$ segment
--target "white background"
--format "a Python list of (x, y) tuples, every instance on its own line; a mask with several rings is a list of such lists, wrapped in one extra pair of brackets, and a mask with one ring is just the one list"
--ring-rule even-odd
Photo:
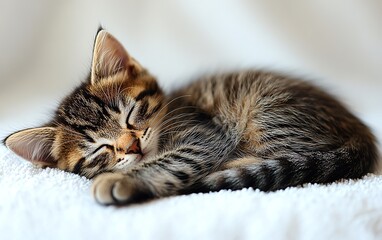
[(132, 55), (158, 77), (162, 86), (168, 90), (180, 85), (203, 73), (250, 67), (263, 67), (285, 71), (296, 75), (308, 77), (338, 96), (358, 115), (371, 126), (378, 136), (382, 136), (382, 28), (382, 1), (349, 1), (345, 0), (301, 1), (231, 1), (218, 0), (200, 1), (147, 1), (117, 0), (101, 1), (0, 0), (0, 137), (22, 128), (35, 126), (48, 120), (61, 98), (82, 81), (89, 71), (93, 38), (100, 23), (121, 41)]

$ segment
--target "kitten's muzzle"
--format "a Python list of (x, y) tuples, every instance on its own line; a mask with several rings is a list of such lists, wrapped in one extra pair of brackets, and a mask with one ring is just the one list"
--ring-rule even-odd
[(120, 135), (118, 139), (116, 139), (116, 149), (118, 153), (119, 154), (123, 155), (132, 154), (138, 154), (143, 155), (141, 147), (140, 139), (135, 135), (137, 134), (131, 134), (131, 132), (126, 132)]

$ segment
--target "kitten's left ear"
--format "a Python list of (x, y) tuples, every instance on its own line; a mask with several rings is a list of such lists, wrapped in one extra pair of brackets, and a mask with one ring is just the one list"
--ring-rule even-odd
[(103, 79), (114, 75), (122, 71), (127, 71), (129, 78), (132, 77), (132, 78), (144, 71), (144, 70), (138, 62), (130, 56), (119, 41), (106, 31), (102, 29), (100, 29), (96, 37), (93, 52), (93, 56), (91, 72), (91, 84), (94, 84)]
[(19, 131), (12, 134), (7, 137), (4, 141), (4, 143), (8, 148), (21, 157), (35, 164), (43, 167), (47, 166), (52, 167), (57, 167), (57, 161), (52, 155), (52, 149), (53, 143), (55, 139), (56, 133), (56, 128), (52, 127), (41, 127), (39, 128), (32, 128)]

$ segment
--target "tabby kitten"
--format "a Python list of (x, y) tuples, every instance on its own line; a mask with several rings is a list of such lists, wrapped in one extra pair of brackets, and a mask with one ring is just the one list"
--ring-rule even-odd
[(4, 140), (6, 146), (20, 156), (40, 166), (54, 167), (91, 178), (97, 176), (93, 182), (92, 191), (95, 198), (100, 204), (127, 204), (155, 198), (197, 192), (218, 191), (222, 189), (240, 189), (250, 187), (264, 191), (272, 191), (306, 183), (328, 183), (344, 178), (358, 178), (374, 170), (377, 157), (375, 138), (367, 127), (334, 98), (320, 89), (301, 80), (263, 71), (246, 71), (205, 77), (167, 96), (162, 91), (154, 78), (133, 58), (129, 55), (115, 38), (104, 30), (100, 29), (95, 40), (90, 78), (76, 89), (60, 104), (52, 121), (42, 127), (26, 129), (12, 134)]

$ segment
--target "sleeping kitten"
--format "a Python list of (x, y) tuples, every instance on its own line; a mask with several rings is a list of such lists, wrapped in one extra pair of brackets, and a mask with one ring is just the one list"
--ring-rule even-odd
[(102, 204), (127, 204), (155, 198), (197, 192), (218, 191), (222, 189), (235, 190), (250, 187), (264, 191), (272, 191), (306, 183), (328, 183), (344, 178), (358, 178), (373, 171), (377, 157), (375, 138), (367, 127), (334, 98), (320, 89), (300, 80), (264, 71), (246, 71), (206, 77), (167, 96), (161, 90), (154, 77), (129, 55), (115, 38), (104, 30), (100, 29), (95, 40), (91, 72), (88, 80), (76, 89), (60, 104), (52, 121), (42, 127), (26, 129), (12, 134), (4, 140), (6, 146), (20, 156), (42, 167), (54, 167), (91, 178), (96, 177), (92, 189), (95, 199)]

